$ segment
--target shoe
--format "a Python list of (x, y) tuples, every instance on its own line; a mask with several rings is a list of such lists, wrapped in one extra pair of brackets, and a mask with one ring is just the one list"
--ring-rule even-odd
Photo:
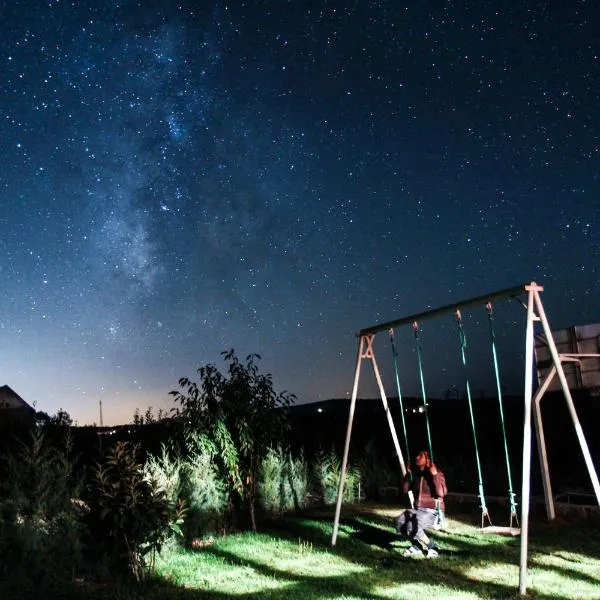
[(430, 559), (431, 558), (436, 558), (440, 555), (439, 554), (437, 550), (433, 548), (429, 548), (427, 551), (426, 558)]
[(418, 547), (414, 545), (412, 545), (412, 546), (405, 550), (403, 554), (404, 557), (408, 557), (416, 555), (422, 554), (422, 550)]

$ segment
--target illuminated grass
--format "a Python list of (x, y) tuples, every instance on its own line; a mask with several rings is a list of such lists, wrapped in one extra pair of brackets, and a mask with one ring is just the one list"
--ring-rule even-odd
[[(152, 597), (198, 597), (185, 595), (188, 590), (207, 598), (306, 599), (390, 599), (439, 598), (457, 600), (517, 598), (520, 540), (515, 538), (481, 534), (469, 520), (450, 519), (446, 531), (434, 535), (442, 550), (439, 559), (404, 558), (400, 555), (406, 546), (392, 532), (390, 517), (398, 512), (399, 508), (368, 507), (343, 516), (337, 546), (331, 547), (332, 516), (330, 511), (315, 514), (310, 518), (288, 518), (269, 524), (268, 532), (256, 534), (239, 534), (215, 540), (213, 544), (194, 551), (175, 550), (161, 555), (157, 566), (159, 581)], [(558, 599), (566, 598), (597, 599), (600, 586), (600, 556), (596, 541), (600, 532), (600, 524), (588, 522), (581, 528), (533, 526), (530, 536), (530, 598)]]
[(236, 595), (260, 591), (277, 590), (281, 593), (307, 578), (336, 577), (342, 578), (355, 576), (368, 568), (345, 560), (325, 551), (315, 551), (310, 544), (302, 541), (283, 540), (260, 534), (241, 534), (218, 540), (215, 545), (199, 551), (178, 551), (166, 554), (159, 563), (159, 572), (171, 582), (180, 586), (219, 593)]

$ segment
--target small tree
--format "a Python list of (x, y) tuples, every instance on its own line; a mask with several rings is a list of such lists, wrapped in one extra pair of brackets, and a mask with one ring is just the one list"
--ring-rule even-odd
[(234, 350), (221, 353), (228, 364), (227, 375), (223, 375), (216, 366), (210, 364), (197, 369), (201, 381), (197, 383), (185, 377), (178, 380), (182, 391), (171, 392), (180, 408), (178, 412), (188, 433), (206, 433), (215, 445), (225, 473), (230, 496), (230, 507), (237, 495), (248, 510), (252, 530), (257, 531), (255, 510), (260, 466), (269, 448), (283, 442), (283, 437), (288, 427), (287, 409), (295, 400), (295, 396), (286, 392), (278, 393), (274, 392), (272, 375), (259, 373), (257, 362), (261, 357), (256, 354), (249, 355), (244, 364), (236, 357)]
[(150, 571), (154, 569), (155, 554), (171, 534), (180, 534), (185, 509), (181, 503), (169, 496), (167, 489), (150, 470), (144, 471), (139, 447), (128, 442), (118, 442), (108, 452), (103, 462), (94, 467), (90, 504), (91, 508), (90, 520), (95, 532), (104, 543), (104, 549), (113, 567), (127, 566), (138, 582), (146, 577), (146, 555), (150, 554)]

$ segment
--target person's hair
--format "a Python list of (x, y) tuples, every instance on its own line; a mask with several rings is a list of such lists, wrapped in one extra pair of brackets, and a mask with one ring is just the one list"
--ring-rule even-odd
[(421, 450), (417, 455), (422, 455), (427, 459), (425, 460), (430, 461), (430, 456), (428, 451), (426, 450)]

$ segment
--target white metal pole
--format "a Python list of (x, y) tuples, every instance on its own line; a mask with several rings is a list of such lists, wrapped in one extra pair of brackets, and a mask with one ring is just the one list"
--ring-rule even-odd
[(545, 439), (540, 403), (542, 398), (552, 381), (556, 373), (556, 368), (554, 365), (534, 397), (532, 406), (533, 410), (538, 451), (541, 469), (547, 517), (550, 521), (554, 520), (556, 515), (548, 464)]
[(541, 300), (536, 292), (536, 306), (543, 326), (547, 341), (557, 372), (574, 426), (595, 493), (598, 504), (600, 505), (600, 483), (591, 456), (583, 430), (579, 421), (564, 371), (552, 334), (549, 324), (547, 320)]
[(390, 429), (395, 449), (398, 456), (402, 473), (404, 476), (406, 473), (405, 461), (400, 446), (397, 434), (389, 408), (389, 406), (378, 368), (374, 353), (371, 357), (373, 368), (379, 389), (386, 416)]
[(531, 448), (531, 407), (532, 399), (534, 332), (533, 327), (534, 315), (533, 308), (535, 291), (540, 288), (533, 282), (524, 288), (528, 291), (526, 337), (524, 397), (524, 421), (523, 444), (522, 479), (521, 515), (520, 565), (519, 576), (519, 592), (523, 597), (526, 593), (527, 583), (528, 528), (529, 520)]
[[(381, 378), (376, 361), (374, 351), (372, 351), (370, 356), (372, 363), (375, 376), (379, 389), (386, 416), (392, 437), (395, 449), (399, 460), (401, 470), (403, 477), (406, 475), (406, 470), (405, 461), (401, 449), (392, 417), (382, 381)], [(414, 495), (411, 489), (408, 493), (412, 509), (414, 507)]]
[(361, 335), (358, 346), (357, 358), (352, 396), (347, 427), (343, 459), (341, 468), (333, 530), (331, 543), (333, 547), (336, 544), (339, 526), (339, 522), (345, 482), (346, 471), (352, 428), (360, 376), (361, 362), (365, 355), (365, 347), (368, 348), (372, 343), (374, 334)]

